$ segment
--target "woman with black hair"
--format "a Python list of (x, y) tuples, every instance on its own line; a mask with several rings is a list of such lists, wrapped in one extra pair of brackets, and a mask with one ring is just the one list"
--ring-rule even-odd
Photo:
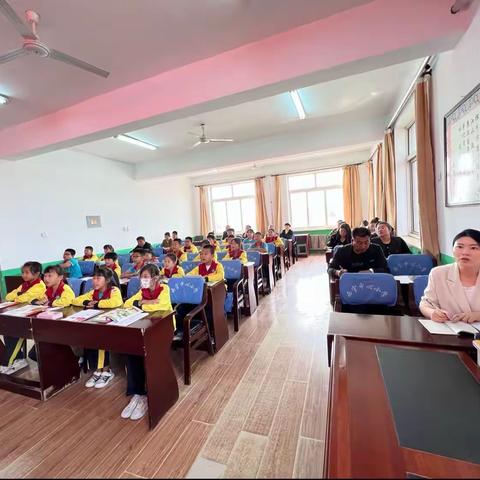
[(337, 232), (331, 237), (327, 244), (328, 247), (333, 248), (338, 245), (345, 245), (350, 244), (352, 239), (351, 230), (350, 226), (346, 223), (342, 223), (339, 227)]
[(424, 316), (438, 322), (461, 321), (469, 323), (480, 322), (480, 231), (472, 229), (467, 229), (456, 235), (453, 241), (453, 253), (455, 260), (453, 264), (443, 265), (432, 269), (429, 275), (428, 284), (425, 290), (420, 303), (420, 310)]

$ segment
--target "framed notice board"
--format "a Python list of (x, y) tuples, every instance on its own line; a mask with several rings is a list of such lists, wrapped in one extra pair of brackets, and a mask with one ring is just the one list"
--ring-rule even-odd
[(446, 207), (476, 204), (480, 204), (480, 84), (467, 95), (451, 110), (444, 116), (445, 169)]

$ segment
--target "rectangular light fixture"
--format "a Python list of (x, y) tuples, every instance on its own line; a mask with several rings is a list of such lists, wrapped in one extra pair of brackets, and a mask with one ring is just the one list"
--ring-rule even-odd
[(0, 94), (0, 106), (5, 105), (10, 102), (8, 101), (10, 100), (7, 96)]
[(154, 150), (158, 149), (158, 146), (149, 143), (124, 134), (120, 134), (113, 137), (117, 139), (140, 147), (145, 148), (149, 150)]
[(293, 90), (289, 92), (297, 111), (298, 115), (301, 120), (305, 119), (306, 117), (305, 111), (298, 92), (297, 90)]

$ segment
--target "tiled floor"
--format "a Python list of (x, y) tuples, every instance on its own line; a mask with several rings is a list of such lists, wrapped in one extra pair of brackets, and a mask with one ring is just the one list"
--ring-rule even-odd
[[(262, 299), (256, 313), (242, 321), (240, 330), (216, 356), (210, 357), (200, 354), (192, 375), (192, 385), (185, 387), (180, 380), (180, 400), (153, 431), (148, 431), (146, 420), (135, 422), (120, 419), (119, 414), (126, 402), (124, 377), (118, 375), (112, 387), (99, 391), (86, 390), (80, 382), (44, 404), (0, 390), (0, 477), (186, 477), (194, 478), (273, 477), (319, 477), (322, 473), (328, 379), (325, 336), (330, 308), (324, 256), (312, 256), (298, 262), (277, 285), (272, 294)], [(174, 363), (179, 363), (181, 352), (173, 352)]]

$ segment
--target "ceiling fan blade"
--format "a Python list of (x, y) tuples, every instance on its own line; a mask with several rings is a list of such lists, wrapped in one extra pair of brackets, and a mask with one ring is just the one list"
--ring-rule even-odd
[(50, 49), (49, 57), (55, 60), (72, 65), (80, 68), (91, 73), (107, 78), (110, 73), (106, 71), (88, 63), (71, 56), (59, 51), (52, 49)]
[(211, 143), (212, 142), (232, 142), (235, 140), (233, 139), (209, 139)]
[(202, 144), (202, 143), (203, 142), (199, 141), (197, 142), (193, 145), (189, 148), (192, 149), (193, 149)]
[(6, 0), (0, 0), (0, 11), (10, 22), (22, 37), (26, 39), (31, 39), (35, 40), (38, 38), (31, 30), (22, 20), (13, 9), (7, 2)]
[(5, 63), (6, 63), (13, 60), (18, 57), (26, 55), (26, 52), (22, 49), (17, 49), (0, 56), (0, 64)]

